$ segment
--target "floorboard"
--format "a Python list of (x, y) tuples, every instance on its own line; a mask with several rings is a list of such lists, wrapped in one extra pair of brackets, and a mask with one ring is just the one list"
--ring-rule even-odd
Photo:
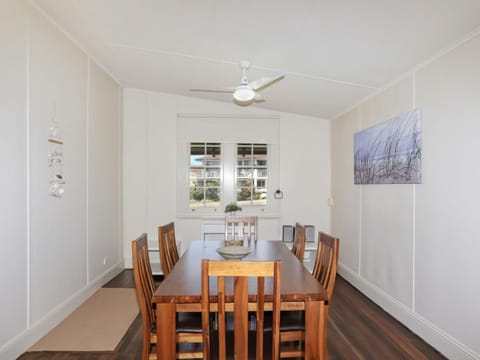
[[(359, 359), (371, 360), (400, 359), (423, 360), (442, 360), (446, 358), (371, 301), (341, 277), (337, 276), (334, 294), (329, 311), (328, 332), (328, 346), (329, 360), (352, 360)], [(129, 328), (114, 352), (28, 352), (19, 357), (18, 360), (121, 360), (141, 359), (142, 334), (141, 329), (141, 319), (139, 315)], [(104, 287), (123, 287), (134, 288), (132, 270), (125, 270)]]

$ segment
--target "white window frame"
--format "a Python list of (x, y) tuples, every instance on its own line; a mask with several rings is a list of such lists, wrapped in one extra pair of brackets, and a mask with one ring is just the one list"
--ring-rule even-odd
[[(236, 202), (236, 179), (237, 143), (256, 143), (267, 144), (267, 168), (268, 166), (267, 201), (266, 205), (256, 205), (242, 206), (242, 214), (268, 217), (272, 216), (276, 217), (279, 213), (280, 202), (273, 196), (275, 189), (279, 188), (279, 155), (278, 136), (279, 118), (275, 116), (265, 116), (258, 120), (258, 116), (242, 116), (179, 114), (178, 119), (178, 150), (177, 167), (178, 171), (177, 202), (177, 217), (198, 217), (205, 218), (225, 217), (224, 208), (229, 202)], [(216, 207), (203, 207), (192, 209), (189, 205), (190, 196), (189, 189), (190, 147), (191, 142), (220, 142), (222, 155), (221, 180), (222, 184), (220, 205)], [(253, 135), (251, 129), (255, 129)]]
[[(269, 169), (270, 165), (268, 156), (269, 156), (270, 145), (262, 143), (237, 143), (235, 147), (236, 148), (235, 155), (235, 195), (239, 195), (236, 193), (239, 188), (239, 168), (248, 169), (252, 171), (249, 177), (248, 177), (251, 181), (251, 189), (259, 189), (254, 182), (255, 178), (255, 171), (259, 169), (265, 169), (267, 173), (266, 179), (267, 191), (269, 186)], [(255, 157), (252, 153), (252, 151), (255, 145), (266, 145), (267, 158), (266, 159), (266, 165), (262, 165), (256, 164), (252, 162)], [(245, 152), (245, 157), (238, 157), (238, 146), (246, 146), (251, 150), (247, 155)], [(239, 165), (239, 160), (245, 159), (246, 157), (250, 162), (247, 167), (244, 163), (241, 165)], [(268, 204), (268, 196), (265, 198), (267, 205), (252, 205), (256, 207), (260, 206), (264, 206), (264, 209)], [(241, 203), (239, 205), (243, 207), (248, 205)], [(268, 193), (264, 194), (268, 195)]]

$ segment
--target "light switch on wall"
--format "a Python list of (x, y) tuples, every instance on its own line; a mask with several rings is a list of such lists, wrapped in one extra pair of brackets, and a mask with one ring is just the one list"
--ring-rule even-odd
[(282, 199), (283, 197), (283, 192), (279, 189), (277, 189), (274, 193), (274, 198), (277, 199)]

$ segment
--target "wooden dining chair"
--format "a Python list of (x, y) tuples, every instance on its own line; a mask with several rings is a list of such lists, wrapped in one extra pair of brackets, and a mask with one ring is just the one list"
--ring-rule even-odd
[[(279, 359), (280, 288), (281, 276), (281, 261), (242, 261), (228, 260), (222, 261), (202, 260), (202, 320), (204, 341), (204, 359), (210, 359), (211, 326), (210, 322), (211, 300), (217, 298), (218, 310), (218, 332), (219, 360), (227, 359), (226, 346), (226, 312), (234, 310), (233, 317), (234, 346), (235, 360), (248, 360), (249, 305), (254, 307), (256, 312), (256, 360), (263, 359), (264, 311), (266, 307), (272, 308), (272, 359)], [(249, 294), (249, 279), (256, 278), (257, 292), (256, 296)], [(212, 277), (216, 278), (217, 287), (216, 292), (210, 293), (210, 281)], [(233, 294), (227, 294), (230, 284), (225, 277), (233, 277)], [(269, 286), (265, 287), (265, 278), (271, 278), (271, 292)]]
[(170, 273), (172, 269), (179, 259), (178, 249), (176, 243), (175, 230), (174, 221), (169, 223), (158, 227), (158, 237), (160, 257), (161, 264), (163, 273), (165, 277)]
[[(339, 239), (319, 231), (318, 236), (318, 247), (312, 275), (318, 280), (327, 291), (330, 304), (332, 298), (336, 277), (339, 249)], [(304, 315), (304, 311), (294, 311), (282, 313), (280, 325), (280, 340), (281, 344), (280, 355), (281, 358), (304, 357), (304, 340), (305, 336)]]
[(258, 237), (258, 216), (225, 216), (225, 239), (238, 240), (245, 240), (249, 241), (252, 240), (257, 241)]
[(338, 263), (339, 249), (339, 238), (334, 237), (323, 232), (319, 232), (318, 239), (318, 245), (316, 257), (312, 274), (322, 285), (327, 291), (330, 303), (331, 302), (335, 283)]
[(156, 335), (156, 331), (152, 330), (153, 325), (155, 322), (155, 315), (151, 300), (155, 289), (155, 286), (149, 260), (148, 249), (147, 234), (143, 233), (136, 240), (132, 241), (132, 257), (133, 273), (137, 299), (139, 305), (142, 321), (142, 336), (143, 340), (142, 351), (142, 360), (152, 359), (156, 359), (155, 346), (157, 342)]
[(306, 236), (306, 230), (304, 226), (297, 222), (295, 225), (294, 238), (294, 239), (291, 251), (300, 261), (303, 261), (305, 248)]
[[(157, 337), (155, 309), (152, 303), (152, 297), (155, 290), (155, 285), (150, 265), (148, 247), (147, 234), (144, 233), (132, 242), (132, 259), (134, 280), (137, 298), (140, 310), (142, 321), (142, 360), (153, 360), (157, 359), (156, 352)], [(177, 343), (188, 345), (188, 349), (184, 351), (179, 348), (177, 355), (177, 359), (191, 359), (203, 357), (203, 351), (200, 344), (203, 343), (201, 318), (198, 313), (194, 314), (187, 313), (177, 316)]]

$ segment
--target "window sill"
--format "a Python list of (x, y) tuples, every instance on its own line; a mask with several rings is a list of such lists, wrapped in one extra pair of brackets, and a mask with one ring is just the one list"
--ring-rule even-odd
[[(199, 213), (185, 214), (177, 214), (177, 219), (202, 219), (211, 220), (224, 219), (227, 214), (225, 213), (203, 213), (197, 212)], [(281, 214), (273, 213), (256, 213), (240, 212), (235, 216), (256, 216), (260, 219), (279, 219)]]

